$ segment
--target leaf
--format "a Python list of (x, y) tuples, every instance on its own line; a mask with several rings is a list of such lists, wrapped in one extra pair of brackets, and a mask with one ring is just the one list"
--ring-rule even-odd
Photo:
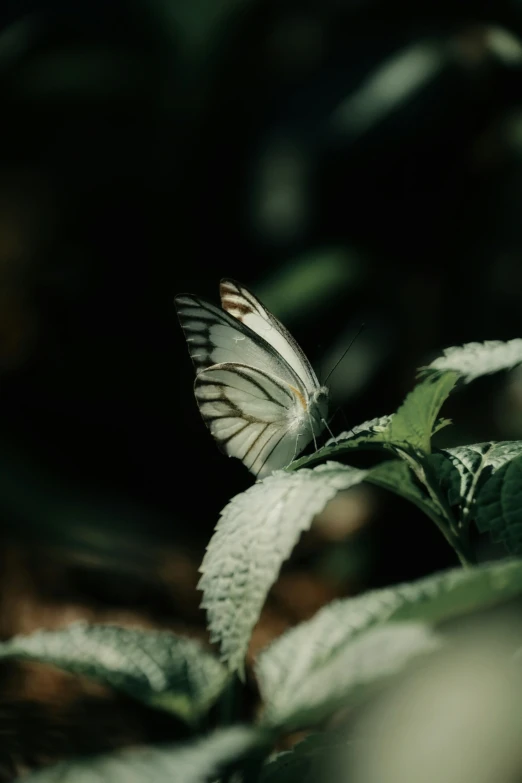
[(387, 449), (399, 454), (398, 447), (420, 449), (429, 452), (432, 435), (449, 424), (448, 419), (438, 419), (440, 408), (456, 384), (458, 377), (455, 373), (449, 372), (437, 375), (432, 374), (419, 384), (409, 393), (396, 413), (367, 421), (327, 442), (326, 446), (307, 457), (303, 457), (291, 463), (286, 470), (294, 470), (343, 453), (354, 449), (369, 448)]
[(472, 510), (477, 494), (487, 479), (504, 465), (518, 455), (522, 454), (522, 441), (500, 441), (474, 444), (447, 449), (443, 449), (436, 454), (432, 455), (432, 462), (441, 483), (447, 491), (450, 505), (460, 505), (460, 515), (462, 520), (466, 520), (469, 515), (473, 516)]
[[(386, 646), (389, 641), (393, 650), (393, 631), (388, 641), (384, 635), (380, 642), (383, 658), (370, 641), (367, 649), (363, 640), (369, 631), (383, 625), (398, 622), (438, 623), (498, 604), (522, 593), (522, 561), (514, 560), (466, 569), (453, 569), (419, 581), (370, 592), (356, 597), (333, 602), (322, 609), (310, 620), (286, 632), (259, 655), (256, 671), (262, 696), (266, 706), (263, 723), (271, 726), (299, 727), (329, 717), (334, 704), (345, 703), (358, 691), (359, 697), (364, 693), (363, 686), (372, 686), (371, 661), (375, 660), (375, 678), (379, 679), (386, 670)], [(411, 643), (413, 652), (429, 647), (433, 639), (426, 630), (413, 625)], [(390, 652), (389, 666), (400, 665), (408, 658), (408, 645), (401, 646), (401, 638), (397, 636), (397, 650), (394, 658)], [(360, 639), (362, 643), (351, 653), (352, 645)], [(359, 662), (359, 653), (364, 660)]]
[(291, 750), (279, 753), (264, 766), (261, 772), (259, 783), (314, 783), (324, 780), (325, 766), (325, 760), (331, 756), (333, 751), (346, 748), (349, 744), (347, 737), (346, 727), (343, 726), (335, 729), (311, 734), (294, 746)]
[[(519, 781), (522, 764), (520, 737), (522, 729), (522, 712), (520, 700), (520, 676), (510, 660), (521, 633), (513, 630), (519, 625), (518, 615), (510, 613), (503, 623), (501, 617), (489, 622), (483, 618), (481, 623), (467, 628), (465, 633), (451, 634), (451, 643), (442, 651), (404, 676), (366, 709), (357, 727), (357, 734), (367, 740), (350, 747), (338, 760), (350, 763), (349, 769), (358, 772), (347, 779), (354, 783), (474, 783), (505, 783)], [(326, 779), (333, 783), (340, 778)]]
[[(328, 440), (324, 447), (311, 454), (300, 458), (291, 463), (285, 470), (291, 471), (317, 464), (328, 459), (337, 458), (341, 455), (357, 449), (362, 450), (370, 449), (385, 450), (396, 453), (395, 445), (403, 445), (402, 441), (396, 444), (390, 441), (388, 434), (391, 422), (395, 414), (376, 418), (365, 422)], [(438, 419), (433, 427), (432, 435), (452, 423), (447, 419)]]
[(426, 468), (417, 451), (412, 462), (416, 462), (417, 468), (423, 479), (423, 484), (417, 479), (407, 460), (395, 460), (382, 463), (371, 470), (367, 476), (366, 481), (388, 490), (410, 501), (420, 509), (435, 522), (452, 547), (456, 550), (456, 538), (452, 532), (451, 527), (453, 520), (449, 518), (452, 514), (438, 500), (431, 497), (427, 490), (427, 486), (433, 486), (434, 482), (431, 476), (426, 476)]
[(269, 590), (277, 578), (281, 566), (291, 553), (302, 532), (309, 528), (313, 519), (337, 493), (361, 482), (368, 475), (366, 471), (334, 463), (327, 463), (314, 469), (305, 469), (295, 472), (277, 471), (234, 498), (223, 511), (202, 563), (199, 587), (204, 593), (202, 605), (207, 611), (211, 639), (220, 643), (222, 659), (227, 661), (229, 669), (243, 671), (243, 663), (252, 630), (257, 621)]
[(429, 365), (419, 369), (419, 376), (423, 379), (407, 396), (395, 414), (381, 417), (363, 423), (327, 442), (325, 446), (313, 454), (294, 461), (286, 470), (294, 470), (336, 457), (347, 451), (358, 448), (390, 448), (398, 453), (396, 446), (406, 445), (411, 449), (420, 449), (429, 454), (432, 435), (450, 423), (447, 419), (438, 419), (440, 408), (459, 380), (467, 383), (483, 375), (511, 368), (522, 362), (522, 339), (515, 339), (508, 342), (490, 341), (483, 343), (473, 343), (445, 349), (442, 356), (437, 358)]
[(433, 478), (439, 485), (446, 497), (450, 507), (460, 504), (462, 500), (460, 493), (461, 485), (461, 477), (458, 470), (453, 463), (448, 454), (449, 450), (440, 450), (425, 456), (425, 464), (431, 468)]
[(170, 712), (189, 722), (194, 721), (207, 712), (224, 688), (228, 677), (226, 670), (212, 654), (205, 650), (198, 641), (168, 632), (125, 628), (114, 625), (91, 625), (81, 622), (56, 631), (39, 631), (28, 636), (19, 636), (0, 644), (0, 658), (17, 658), (50, 664), (71, 673), (91, 677), (154, 707)]
[(450, 419), (445, 418), (441, 418), (436, 421), (436, 422), (433, 429), (432, 435), (434, 435), (441, 431), (443, 429), (452, 424), (452, 420)]
[(366, 481), (391, 491), (413, 503), (426, 512), (439, 513), (437, 509), (425, 490), (416, 480), (411, 470), (405, 461), (393, 460), (382, 463), (371, 470), (366, 477)]
[[(313, 725), (330, 717), (334, 711), (347, 704), (349, 700), (360, 699), (384, 680), (399, 672), (416, 656), (434, 651), (442, 645), (442, 639), (432, 629), (423, 623), (406, 622), (385, 624), (371, 628), (351, 639), (350, 643), (336, 649), (335, 655), (327, 654), (328, 638), (321, 642), (315, 639), (315, 648), (322, 646), (324, 658), (321, 667), (309, 672), (292, 694), (280, 695), (270, 702), (263, 723), (269, 726), (282, 726), (286, 731)], [(259, 668), (258, 674), (262, 695), (264, 691), (263, 670)]]
[(381, 448), (386, 445), (385, 433), (392, 419), (392, 414), (370, 420), (356, 426), (352, 430), (344, 432), (328, 441), (325, 446), (310, 455), (297, 459), (284, 469), (291, 471), (323, 461), (358, 448)]
[(522, 551), (522, 455), (518, 455), (498, 470), (484, 483), (476, 498), (476, 522), (478, 529), (482, 532), (489, 532), (494, 542), (503, 542), (510, 553), (517, 554)]
[(425, 455), (421, 460), (422, 454), (417, 451), (411, 463), (416, 463), (418, 474), (422, 479), (422, 483), (416, 477), (407, 460), (395, 460), (382, 463), (371, 470), (367, 476), (366, 481), (386, 489), (410, 501), (434, 521), (449, 543), (457, 552), (464, 562), (464, 553), (460, 551), (459, 542), (452, 530), (453, 520), (450, 510), (434, 496), (428, 494), (427, 487), (433, 487), (435, 481), (430, 474), (426, 475), (429, 465), (425, 465), (425, 459), (431, 455)]
[(447, 372), (438, 375), (432, 374), (419, 384), (408, 394), (392, 419), (389, 427), (386, 431), (386, 440), (393, 444), (404, 444), (413, 449), (420, 449), (429, 454), (432, 435), (435, 430), (440, 408), (453, 389), (458, 379), (457, 373)]
[(394, 414), (374, 418), (354, 427), (350, 430), (342, 433), (334, 438), (332, 438), (327, 442), (326, 446), (332, 446), (344, 441), (362, 440), (370, 442), (382, 440), (382, 434), (387, 430), (390, 424)]
[(522, 362), (522, 339), (518, 338), (506, 342), (498, 341), (487, 341), (483, 343), (470, 343), (460, 346), (444, 349), (443, 356), (437, 358), (427, 366), (420, 369), (421, 375), (451, 371), (458, 373), (464, 383), (468, 383), (483, 375), (495, 373), (499, 371), (510, 369)]
[(24, 777), (24, 783), (150, 783), (204, 783), (220, 774), (221, 769), (244, 757), (262, 741), (262, 734), (247, 727), (237, 726), (221, 730), (194, 742), (176, 745), (132, 750), (60, 763)]

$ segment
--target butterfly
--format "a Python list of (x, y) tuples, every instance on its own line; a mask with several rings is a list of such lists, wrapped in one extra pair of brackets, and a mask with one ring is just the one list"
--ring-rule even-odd
[(177, 313), (196, 372), (194, 391), (201, 415), (218, 445), (228, 456), (238, 458), (259, 479), (275, 470), (287, 466), (327, 425), (328, 389), (320, 384), (305, 354), (287, 330), (247, 288), (232, 279), (222, 279), (220, 285), (221, 309), (191, 294), (182, 294), (175, 297)]

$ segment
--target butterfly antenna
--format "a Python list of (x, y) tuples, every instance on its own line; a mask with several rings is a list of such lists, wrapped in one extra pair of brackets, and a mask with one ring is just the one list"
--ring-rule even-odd
[(348, 428), (349, 424), (348, 418), (345, 411), (343, 407), (339, 405), (334, 412), (330, 418), (328, 423), (330, 424), (332, 422), (339, 412), (342, 414), (345, 423)]
[(348, 346), (334, 365), (327, 375), (323, 382), (325, 385), (335, 370), (339, 365), (342, 361), (352, 346), (357, 338), (361, 333), (365, 326), (363, 322), (354, 336), (350, 342)]
[(332, 428), (331, 430), (330, 424), (336, 417), (337, 413), (341, 412), (348, 428), (349, 424), (345, 411), (342, 406), (338, 406), (331, 417), (330, 417), (329, 421), (322, 419), (326, 428), (332, 439), (334, 439), (337, 443), (337, 437), (333, 433)]

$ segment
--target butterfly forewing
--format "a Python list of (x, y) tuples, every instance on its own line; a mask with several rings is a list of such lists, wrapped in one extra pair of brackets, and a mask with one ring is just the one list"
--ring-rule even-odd
[(271, 314), (253, 294), (236, 281), (229, 279), (223, 279), (220, 284), (220, 293), (222, 306), (225, 311), (265, 340), (282, 356), (298, 376), (309, 393), (319, 388), (319, 382), (305, 354), (289, 332), (276, 317)]
[(217, 364), (228, 362), (238, 362), (270, 372), (304, 392), (301, 379), (272, 346), (256, 333), (227, 313), (192, 295), (179, 295), (175, 300), (178, 316), (186, 338), (189, 351), (197, 372)]
[(203, 418), (221, 449), (230, 456), (239, 458), (256, 476), (261, 477), (288, 464), (293, 458), (312, 438), (312, 432), (308, 424), (308, 418), (300, 397), (294, 388), (269, 373), (239, 363), (226, 363), (211, 367), (199, 373), (195, 381), (195, 394)]

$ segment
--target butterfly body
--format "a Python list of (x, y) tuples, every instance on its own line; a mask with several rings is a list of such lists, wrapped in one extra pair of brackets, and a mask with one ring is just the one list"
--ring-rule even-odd
[(239, 458), (258, 478), (285, 466), (324, 430), (328, 408), (328, 389), (320, 384), (307, 358), (287, 330), (243, 285), (228, 279), (222, 281), (220, 287), (222, 310), (192, 295), (179, 295), (175, 300), (179, 318), (196, 371), (194, 391), (202, 417), (222, 450), (230, 456)]

